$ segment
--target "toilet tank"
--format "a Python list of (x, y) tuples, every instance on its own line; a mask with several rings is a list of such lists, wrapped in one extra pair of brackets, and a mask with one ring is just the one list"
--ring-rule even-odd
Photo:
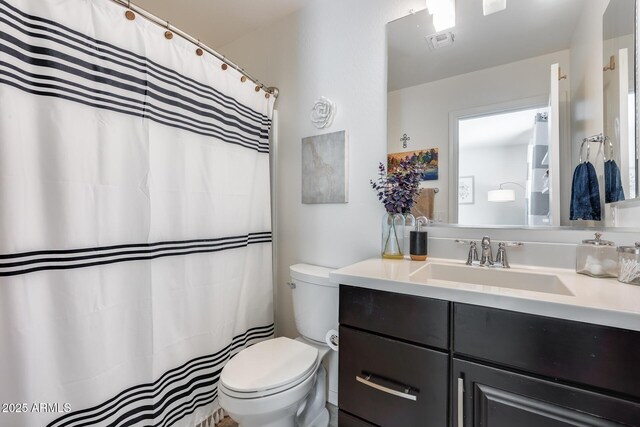
[(338, 286), (329, 282), (329, 274), (333, 269), (305, 264), (297, 264), (290, 267), (291, 282), (295, 285), (292, 290), (295, 323), (298, 331), (303, 337), (319, 342), (324, 343), (327, 332), (332, 329), (337, 329), (338, 321)]

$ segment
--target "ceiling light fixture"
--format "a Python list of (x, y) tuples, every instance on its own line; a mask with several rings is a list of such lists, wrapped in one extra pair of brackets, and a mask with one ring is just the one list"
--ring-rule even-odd
[(486, 16), (506, 9), (506, 0), (483, 0), (483, 14)]
[(433, 16), (433, 24), (436, 32), (438, 32), (451, 28), (455, 26), (455, 0), (426, 0), (426, 3), (429, 14)]

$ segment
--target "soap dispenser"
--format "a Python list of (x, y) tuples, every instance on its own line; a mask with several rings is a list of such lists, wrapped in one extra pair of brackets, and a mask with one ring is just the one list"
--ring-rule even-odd
[(617, 266), (618, 256), (615, 243), (602, 239), (602, 233), (597, 232), (594, 239), (583, 240), (577, 247), (576, 260), (576, 272), (593, 277), (602, 278), (612, 278), (617, 277)]
[(428, 232), (421, 229), (421, 225), (428, 226), (428, 218), (421, 216), (415, 219), (416, 226), (414, 230), (410, 231), (410, 258), (415, 261), (422, 261), (426, 260), (428, 253)]

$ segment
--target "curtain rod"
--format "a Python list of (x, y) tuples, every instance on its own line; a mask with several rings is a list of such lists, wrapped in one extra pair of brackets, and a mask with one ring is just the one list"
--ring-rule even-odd
[(214, 56), (221, 61), (242, 74), (254, 83), (261, 89), (277, 98), (279, 94), (278, 87), (268, 87), (263, 84), (257, 79), (233, 62), (213, 49), (207, 46), (197, 39), (175, 27), (171, 26), (169, 22), (157, 17), (144, 9), (127, 0), (109, 0), (121, 6), (139, 14), (149, 21), (176, 34), (184, 39)]

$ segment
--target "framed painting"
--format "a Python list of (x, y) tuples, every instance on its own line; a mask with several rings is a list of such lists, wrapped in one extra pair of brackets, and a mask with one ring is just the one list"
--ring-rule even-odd
[(348, 176), (347, 172), (348, 156), (348, 142), (346, 130), (331, 133), (307, 137), (302, 139), (302, 174), (301, 178), (302, 196), (302, 204), (343, 203), (348, 203)]
[(406, 158), (410, 158), (423, 168), (421, 180), (424, 181), (438, 180), (438, 148), (432, 148), (417, 151), (413, 151), (396, 153), (389, 153), (387, 157), (387, 170), (392, 173), (399, 165), (400, 161)]

